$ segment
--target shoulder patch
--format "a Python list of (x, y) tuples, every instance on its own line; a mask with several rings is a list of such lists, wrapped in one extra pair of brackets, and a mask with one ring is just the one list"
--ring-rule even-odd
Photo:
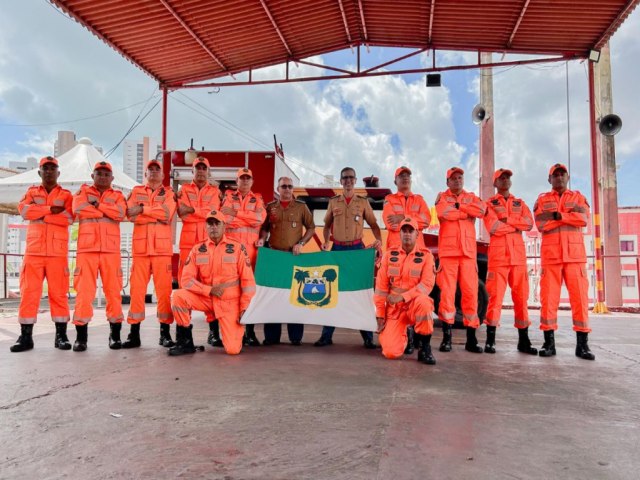
[(202, 243), (198, 249), (198, 251), (202, 253), (206, 253), (208, 251), (207, 248), (206, 243)]
[(415, 255), (417, 257), (423, 257), (424, 255), (424, 253), (422, 252), (416, 252)]
[(513, 202), (513, 206), (521, 206), (521, 201), (515, 200)]
[(398, 262), (398, 257), (394, 256), (393, 256), (391, 257), (390, 257), (389, 261), (393, 263)]
[(423, 262), (423, 259), (421, 258), (414, 258), (414, 263), (418, 264)]
[(497, 199), (493, 199), (492, 201), (491, 199), (491, 204), (494, 205), (499, 205), (500, 203), (501, 202)]
[(257, 202), (257, 198), (255, 197), (251, 197), (249, 201), (249, 203), (255, 203)]
[(394, 250), (390, 252), (390, 255), (394, 256), (398, 256), (399, 255), (399, 251)]

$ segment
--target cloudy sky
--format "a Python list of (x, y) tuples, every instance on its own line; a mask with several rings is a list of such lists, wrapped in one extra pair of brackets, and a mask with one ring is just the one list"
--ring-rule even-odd
[[(202, 89), (176, 92), (169, 97), (169, 148), (186, 149), (192, 136), (196, 146), (212, 150), (271, 150), (274, 132), (304, 184), (319, 184), (322, 174), (338, 174), (343, 165), (355, 166), (361, 178), (372, 173), (380, 176), (383, 185), (392, 186), (394, 168), (404, 163), (414, 170), (414, 189), (432, 203), (438, 191), (444, 190), (444, 171), (455, 164), (465, 167), (467, 189), (478, 191), (478, 128), (470, 121), (470, 112), (478, 100), (478, 71), (443, 72), (443, 87), (426, 89), (423, 75), (391, 76), (362, 79), (251, 87), (224, 88), (217, 92)], [(0, 165), (31, 156), (51, 155), (57, 130), (72, 130), (109, 150), (119, 143), (138, 115), (145, 115), (160, 98), (156, 82), (44, 0), (5, 1), (0, 26)], [(570, 115), (567, 123), (566, 68), (564, 63), (495, 68), (494, 86), (496, 166), (515, 170), (513, 192), (532, 204), (539, 192), (547, 190), (546, 173), (550, 164), (571, 159), (572, 186), (590, 196), (587, 71), (585, 63), (573, 62), (568, 65)], [(637, 87), (640, 71), (640, 11), (635, 11), (611, 41), (615, 112), (623, 118), (624, 127), (616, 137), (620, 205), (640, 205), (640, 161), (640, 98)], [(160, 137), (161, 129), (159, 104), (127, 138)], [(355, 64), (355, 56), (347, 50), (313, 60), (343, 67)], [(371, 49), (363, 63), (372, 66), (396, 54), (388, 49)], [(475, 61), (453, 52), (437, 57), (441, 62)], [(401, 64), (409, 68), (432, 61), (424, 56)], [(121, 166), (122, 147), (117, 148), (110, 159)], [(298, 74), (317, 73), (314, 68), (299, 65)], [(263, 72), (265, 76), (277, 74), (278, 66)], [(567, 147), (568, 124), (570, 128), (570, 151)]]

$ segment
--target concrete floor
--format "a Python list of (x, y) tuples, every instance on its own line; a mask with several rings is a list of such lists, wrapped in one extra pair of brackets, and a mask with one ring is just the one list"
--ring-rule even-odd
[[(158, 327), (151, 315), (142, 326), (143, 347), (132, 351), (110, 351), (107, 346), (108, 328), (101, 310), (89, 330), (89, 350), (81, 354), (52, 348), (54, 328), (45, 313), (35, 328), (35, 350), (18, 354), (8, 352), (19, 330), (14, 317), (0, 318), (0, 479), (162, 479), (166, 478), (245, 479), (528, 479), (637, 479), (640, 465), (640, 317), (627, 314), (592, 317), (591, 347), (598, 359), (592, 363), (574, 357), (574, 337), (567, 312), (563, 312), (557, 337), (558, 356), (546, 359), (520, 354), (514, 349), (517, 337), (511, 311), (505, 310), (496, 355), (466, 353), (463, 348), (464, 331), (454, 330), (454, 352), (435, 353), (438, 364), (433, 368), (415, 362), (415, 355), (396, 361), (384, 360), (379, 351), (363, 350), (358, 332), (337, 330), (332, 347), (312, 347), (320, 328), (308, 326), (302, 347), (286, 345), (245, 349), (240, 356), (231, 357), (216, 349), (172, 359), (157, 345)], [(195, 343), (205, 343), (207, 330), (201, 313), (195, 315)], [(531, 332), (536, 346), (541, 345), (541, 331)], [(432, 342), (439, 344), (439, 331)]]

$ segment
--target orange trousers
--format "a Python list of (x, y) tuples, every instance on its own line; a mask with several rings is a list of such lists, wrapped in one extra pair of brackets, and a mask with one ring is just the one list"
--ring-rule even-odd
[(436, 278), (436, 282), (440, 290), (440, 299), (438, 315), (441, 321), (450, 324), (454, 324), (456, 311), (455, 298), (458, 283), (461, 290), (461, 306), (463, 314), (463, 322), (465, 327), (479, 328), (479, 320), (477, 314), (478, 292), (478, 276), (476, 259), (459, 256), (457, 257), (441, 257), (439, 268)]
[[(192, 248), (187, 248), (185, 249), (180, 249), (179, 259), (180, 259), (179, 263), (178, 274), (178, 283), (181, 288), (182, 286), (182, 272), (186, 261)], [(205, 316), (206, 322), (209, 323), (213, 322), (215, 320), (211, 314), (212, 313), (206, 313)]]
[(69, 280), (68, 257), (52, 257), (29, 255), (24, 255), (19, 284), (20, 288), (21, 298), (18, 313), (19, 324), (34, 324), (37, 320), (37, 314), (43, 288), (43, 280), (47, 278), (49, 302), (52, 320), (59, 323), (65, 323), (69, 321), (70, 315), (68, 300)]
[(540, 329), (544, 331), (557, 330), (557, 313), (560, 300), (562, 281), (564, 281), (568, 291), (572, 314), (573, 324), (573, 331), (590, 333), (588, 314), (588, 282), (586, 268), (583, 263), (563, 263), (559, 264), (546, 265), (542, 268), (540, 284), (540, 299), (541, 303), (540, 324)]
[(128, 324), (139, 324), (145, 319), (145, 297), (149, 281), (152, 274), (157, 300), (157, 318), (160, 323), (173, 324), (173, 315), (171, 309), (172, 273), (171, 256), (138, 256), (134, 255), (130, 280), (130, 289), (131, 303), (127, 318)]
[(101, 278), (106, 301), (106, 311), (107, 321), (111, 323), (119, 323), (123, 322), (122, 300), (121, 296), (122, 282), (121, 256), (119, 252), (115, 253), (105, 253), (87, 252), (85, 253), (78, 253), (74, 275), (74, 287), (77, 293), (73, 321), (74, 325), (83, 325), (91, 321), (93, 314), (92, 303), (96, 295), (98, 272)]
[(431, 335), (433, 332), (433, 312), (434, 310), (433, 301), (429, 295), (420, 295), (411, 301), (388, 306), (385, 326), (378, 336), (382, 351), (383, 356), (389, 359), (396, 359), (402, 357), (407, 343), (407, 327), (415, 324), (415, 333), (422, 335)]
[(237, 299), (229, 301), (216, 301), (214, 306), (214, 300), (211, 296), (207, 296), (195, 293), (185, 289), (173, 290), (171, 301), (173, 312), (177, 325), (185, 327), (189, 326), (191, 322), (191, 312), (194, 310), (201, 311), (219, 321), (222, 341), (227, 354), (234, 355), (239, 354), (242, 348), (242, 341), (244, 333), (244, 326), (238, 323), (240, 312), (239, 305)]
[(502, 305), (507, 285), (510, 285), (512, 299), (514, 306), (514, 327), (519, 329), (526, 328), (530, 326), (528, 311), (528, 302), (529, 286), (527, 269), (526, 265), (515, 265), (511, 266), (492, 267), (488, 272), (486, 286), (489, 296), (489, 302), (487, 311), (486, 326), (500, 326), (500, 321)]

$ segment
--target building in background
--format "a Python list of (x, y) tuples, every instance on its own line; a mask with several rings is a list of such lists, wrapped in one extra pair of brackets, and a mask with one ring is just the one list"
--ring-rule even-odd
[(30, 170), (37, 169), (39, 165), (38, 159), (34, 157), (29, 157), (24, 161), (9, 161), (9, 169), (16, 171), (13, 173), (22, 173)]
[(76, 136), (75, 132), (71, 131), (58, 131), (57, 138), (54, 143), (54, 156), (57, 157), (67, 152), (77, 144)]
[(140, 183), (143, 183), (143, 174), (144, 164), (151, 159), (155, 158), (157, 154), (161, 151), (161, 145), (154, 139), (150, 137), (143, 137), (142, 141), (125, 140), (123, 143), (123, 172)]

